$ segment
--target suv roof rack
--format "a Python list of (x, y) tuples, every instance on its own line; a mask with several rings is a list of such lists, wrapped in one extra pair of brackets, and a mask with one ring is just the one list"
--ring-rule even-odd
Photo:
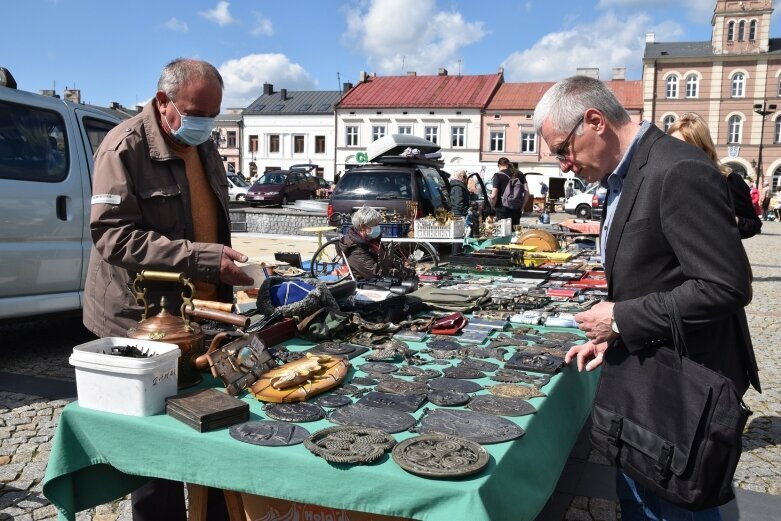
[(375, 159), (374, 164), (390, 165), (407, 165), (411, 163), (436, 167), (440, 169), (444, 167), (444, 162), (440, 160), (417, 157), (393, 156), (385, 156)]
[(425, 155), (435, 153), (439, 151), (441, 147), (430, 141), (420, 137), (409, 134), (389, 134), (371, 143), (367, 147), (367, 151), (368, 161), (375, 162), (380, 158), (384, 159), (389, 156), (394, 157), (401, 157), (409, 149), (415, 149), (420, 159), (425, 159)]

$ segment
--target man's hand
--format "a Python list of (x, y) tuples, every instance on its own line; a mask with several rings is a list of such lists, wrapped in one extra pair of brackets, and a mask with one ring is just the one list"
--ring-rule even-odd
[(241, 270), (235, 263), (235, 261), (244, 262), (248, 260), (247, 256), (227, 246), (224, 245), (220, 263), (220, 281), (229, 285), (246, 286), (254, 284), (254, 279)]
[(599, 344), (611, 341), (619, 336), (612, 330), (611, 325), (613, 318), (613, 302), (600, 302), (588, 310), (575, 315), (575, 319), (579, 325), (579, 329), (585, 332), (587, 338), (595, 344)]
[(603, 361), (603, 353), (608, 347), (607, 343), (594, 344), (593, 342), (589, 341), (584, 344), (572, 347), (565, 355), (565, 361), (568, 365), (573, 358), (577, 359), (578, 372), (582, 372), (585, 368), (586, 371), (592, 371), (601, 365)]

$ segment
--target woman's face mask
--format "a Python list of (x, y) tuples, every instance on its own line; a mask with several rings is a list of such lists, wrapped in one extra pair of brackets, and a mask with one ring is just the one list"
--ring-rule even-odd
[(170, 102), (174, 107), (179, 116), (181, 121), (179, 129), (175, 130), (171, 129), (172, 136), (185, 143), (191, 146), (197, 146), (205, 142), (210, 137), (214, 124), (216, 118), (210, 117), (186, 116), (182, 115), (172, 100)]
[(367, 235), (371, 238), (376, 238), (380, 236), (381, 234), (381, 226), (378, 224), (371, 228)]

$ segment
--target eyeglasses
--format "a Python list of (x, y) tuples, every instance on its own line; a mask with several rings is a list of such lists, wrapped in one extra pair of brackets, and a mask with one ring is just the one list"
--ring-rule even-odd
[(560, 161), (566, 161), (569, 153), (569, 143), (571, 139), (575, 132), (584, 120), (585, 116), (581, 116), (576, 124), (572, 129), (565, 139), (555, 150), (551, 150), (551, 155)]

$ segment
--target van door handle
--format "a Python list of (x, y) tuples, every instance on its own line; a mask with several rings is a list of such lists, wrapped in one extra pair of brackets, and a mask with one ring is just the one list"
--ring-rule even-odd
[(56, 212), (57, 218), (63, 221), (68, 221), (67, 208), (67, 201), (68, 197), (61, 195), (56, 198)]

